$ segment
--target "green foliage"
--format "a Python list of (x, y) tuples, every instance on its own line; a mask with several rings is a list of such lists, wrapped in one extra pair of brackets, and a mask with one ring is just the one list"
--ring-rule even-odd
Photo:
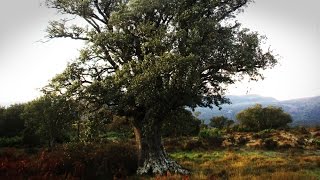
[(282, 108), (278, 107), (271, 106), (265, 107), (264, 108), (259, 104), (242, 111), (237, 114), (237, 118), (240, 123), (240, 127), (241, 126), (245, 129), (253, 131), (258, 131), (266, 129), (273, 129), (277, 128), (286, 127), (288, 123), (292, 123), (292, 119), (291, 116), (283, 111)]
[(18, 136), (13, 136), (15, 137), (0, 137), (0, 147), (14, 147), (21, 146), (23, 141), (22, 142), (22, 137)]
[(42, 142), (47, 142), (50, 147), (56, 142), (63, 142), (69, 139), (68, 134), (71, 129), (71, 124), (76, 118), (74, 114), (75, 112), (74, 106), (72, 101), (68, 100), (61, 96), (47, 95), (32, 101), (27, 104), (24, 111), (23, 117), (26, 122), (26, 129), (24, 132), (24, 138), (25, 142), (35, 143), (39, 137)]
[(221, 137), (221, 131), (217, 128), (209, 128), (207, 129), (202, 129), (199, 133), (199, 138), (203, 139), (207, 139)]
[(194, 117), (190, 111), (183, 109), (179, 109), (181, 110), (175, 111), (167, 118), (163, 124), (162, 131), (162, 135), (166, 137), (170, 137), (189, 136), (195, 136), (199, 134), (201, 121)]
[(320, 148), (320, 140), (318, 139), (314, 139), (314, 142), (317, 147)]
[[(187, 107), (193, 109), (198, 106), (212, 107), (214, 105), (218, 106), (229, 101), (224, 97), (226, 86), (232, 84), (246, 76), (253, 80), (258, 80), (262, 77), (261, 70), (273, 67), (277, 62), (271, 51), (263, 51), (261, 46), (265, 38), (244, 28), (234, 19), (234, 15), (249, 3), (249, 0), (214, 1), (164, 0), (84, 0), (46, 0), (48, 7), (53, 8), (63, 14), (72, 15), (76, 21), (64, 19), (50, 22), (47, 31), (49, 38), (68, 38), (85, 41), (85, 47), (81, 50), (78, 58), (67, 66), (64, 72), (54, 77), (48, 86), (44, 87), (44, 92), (62, 95), (83, 103), (92, 112), (105, 109), (113, 115), (124, 116), (132, 121), (135, 128), (139, 128), (145, 139), (156, 139), (162, 134), (159, 129), (162, 125), (172, 127), (177, 118), (173, 114)], [(160, 148), (147, 148), (146, 151), (161, 150), (161, 137), (159, 141), (148, 141), (148, 146), (156, 146)], [(90, 123), (95, 121), (89, 121), (89, 127), (94, 130)], [(80, 18), (85, 23), (78, 23)], [(97, 122), (94, 127), (101, 127)], [(155, 166), (158, 170), (157, 163), (149, 166)], [(91, 136), (97, 136), (94, 132)], [(167, 169), (167, 166), (159, 169)], [(185, 113), (185, 117), (190, 116)]]
[(34, 130), (37, 127), (33, 126), (30, 126), (25, 128), (22, 134), (22, 140), (24, 145), (28, 147), (34, 147), (38, 146), (43, 145), (43, 144), (45, 140), (41, 135), (39, 132)]
[(271, 129), (264, 129), (266, 130), (259, 131), (259, 132), (254, 134), (254, 137), (257, 138), (264, 138), (262, 139), (270, 137), (272, 132), (274, 131)]
[(132, 126), (128, 120), (126, 118), (122, 117), (114, 116), (113, 119), (113, 121), (107, 125), (106, 134), (105, 132), (105, 137), (109, 139), (126, 140), (133, 137), (134, 135), (133, 131)]
[(20, 117), (23, 112), (25, 104), (16, 104), (14, 105), (9, 106), (11, 107), (5, 108), (0, 107), (0, 136), (10, 137), (19, 136), (20, 136), (24, 128), (24, 119)]
[[(260, 70), (273, 67), (277, 62), (270, 51), (265, 52), (260, 47), (264, 38), (255, 33), (241, 27), (241, 25), (232, 19), (235, 13), (249, 2), (245, 0), (225, 2), (205, 1), (196, 1), (192, 3), (188, 1), (155, 0), (149, 1), (144, 0), (110, 1), (47, 0), (47, 6), (56, 9), (61, 13), (74, 15), (78, 18), (84, 19), (87, 24), (74, 24), (70, 21), (63, 20), (50, 22), (47, 30), (49, 38), (57, 38), (66, 37), (87, 42), (85, 47), (81, 50), (79, 58), (70, 64), (62, 74), (57, 75), (45, 89), (47, 91), (54, 91), (78, 99), (85, 100), (97, 109), (103, 106), (107, 107), (112, 113), (133, 118), (140, 123), (145, 124), (156, 119), (160, 122), (171, 115), (171, 111), (187, 106), (193, 108), (198, 105), (205, 106), (219, 105), (229, 101), (223, 96), (226, 89), (222, 88), (222, 84), (232, 84), (243, 76), (248, 76), (255, 81), (262, 77)], [(141, 122), (147, 114), (150, 120)], [(229, 23), (225, 23), (227, 19)]]
[(220, 129), (227, 128), (229, 128), (233, 123), (234, 125), (234, 121), (233, 120), (229, 120), (229, 119), (223, 116), (216, 116), (218, 117), (214, 117), (210, 119), (209, 126)]
[(199, 133), (199, 140), (204, 141), (202, 142), (209, 145), (207, 145), (215, 147), (216, 146), (220, 146), (223, 140), (222, 134), (220, 130), (216, 128), (210, 128), (206, 129), (202, 129)]

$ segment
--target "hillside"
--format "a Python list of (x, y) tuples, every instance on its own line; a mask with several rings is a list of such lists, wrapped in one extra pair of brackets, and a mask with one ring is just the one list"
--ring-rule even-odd
[(292, 115), (294, 121), (291, 125), (303, 125), (305, 126), (320, 125), (320, 96), (308, 98), (303, 98), (283, 101), (279, 101), (274, 98), (270, 97), (265, 97), (257, 95), (246, 95), (244, 96), (226, 96), (231, 100), (232, 104), (222, 105), (222, 109), (220, 111), (217, 107), (211, 108), (213, 109), (207, 108), (196, 108), (196, 112), (197, 111), (201, 112), (199, 118), (208, 122), (211, 117), (216, 116), (220, 116), (222, 115), (234, 120), (237, 113), (255, 104), (261, 104), (264, 106), (273, 105), (283, 107), (284, 111)]

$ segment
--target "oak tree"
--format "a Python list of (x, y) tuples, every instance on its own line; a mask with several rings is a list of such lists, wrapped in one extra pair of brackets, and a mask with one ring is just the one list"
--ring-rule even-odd
[(234, 20), (234, 16), (248, 4), (251, 0), (46, 0), (47, 6), (55, 9), (59, 12), (66, 15), (65, 19), (50, 22), (47, 30), (49, 38), (69, 38), (86, 42), (77, 59), (68, 65), (64, 72), (55, 77), (45, 89), (55, 91), (86, 103), (92, 112), (103, 108), (115, 115), (124, 116), (133, 124), (139, 152), (139, 174), (150, 173), (164, 173), (168, 171), (185, 174), (189, 172), (169, 158), (161, 142), (161, 129), (163, 121), (174, 112), (186, 107), (206, 106), (219, 105), (229, 101), (223, 96), (228, 84), (232, 84), (246, 75), (255, 81), (262, 77), (261, 70), (272, 67), (276, 64), (276, 60), (270, 51), (264, 51), (261, 47), (263, 37), (242, 27), (240, 23)]

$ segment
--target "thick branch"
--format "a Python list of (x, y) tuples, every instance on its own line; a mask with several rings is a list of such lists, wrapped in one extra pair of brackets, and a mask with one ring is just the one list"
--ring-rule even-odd
[(98, 12), (103, 18), (103, 20), (99, 18), (100, 21), (106, 24), (108, 23), (108, 18), (105, 13), (103, 13), (99, 5), (98, 0), (94, 0), (94, 5), (96, 8)]

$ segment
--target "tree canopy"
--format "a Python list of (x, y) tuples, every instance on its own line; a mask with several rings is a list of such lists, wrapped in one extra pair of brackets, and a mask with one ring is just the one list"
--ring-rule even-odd
[(243, 76), (247, 76), (254, 80), (262, 78), (261, 70), (273, 67), (277, 62), (270, 51), (264, 51), (261, 47), (264, 37), (241, 26), (233, 17), (248, 4), (250, 0), (133, 0), (46, 0), (46, 5), (71, 18), (50, 22), (47, 30), (49, 38), (67, 38), (86, 41), (85, 47), (80, 51), (79, 57), (68, 65), (64, 72), (53, 78), (50, 84), (44, 88), (44, 92), (54, 92), (83, 102), (93, 111), (103, 108), (117, 115), (124, 116), (131, 120), (139, 147), (140, 159), (138, 173), (163, 173), (167, 171), (186, 173), (178, 164), (168, 158), (161, 143), (161, 125), (166, 118), (174, 112), (184, 107), (209, 106), (222, 104), (228, 102), (224, 95), (228, 85), (240, 80)]
[(0, 107), (0, 136), (9, 137), (20, 135), (22, 130), (24, 129), (24, 121), (21, 117), (21, 113), (22, 114), (24, 109), (24, 105), (22, 104), (14, 104), (9, 107), (5, 108), (4, 107)]

